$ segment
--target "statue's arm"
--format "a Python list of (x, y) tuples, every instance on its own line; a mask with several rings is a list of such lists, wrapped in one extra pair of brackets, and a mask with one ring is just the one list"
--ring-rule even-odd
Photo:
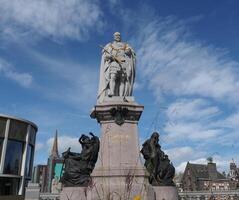
[(111, 43), (108, 44), (103, 48), (102, 53), (103, 57), (105, 61), (109, 61), (113, 59), (111, 54), (110, 53), (111, 49), (110, 45), (111, 47)]
[(135, 51), (133, 49), (130, 45), (126, 44), (126, 48), (125, 51), (126, 55), (136, 57)]

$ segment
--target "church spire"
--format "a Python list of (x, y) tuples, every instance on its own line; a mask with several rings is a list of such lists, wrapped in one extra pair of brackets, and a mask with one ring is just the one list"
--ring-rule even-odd
[(57, 129), (55, 133), (55, 138), (54, 139), (52, 148), (51, 153), (51, 157), (58, 158), (59, 158), (58, 147), (58, 134)]

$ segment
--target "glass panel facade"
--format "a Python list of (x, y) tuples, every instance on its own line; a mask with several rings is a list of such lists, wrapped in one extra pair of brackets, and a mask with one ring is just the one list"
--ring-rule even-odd
[(0, 196), (5, 195), (16, 195), (18, 194), (19, 186), (20, 179), (16, 178), (10, 178), (4, 177), (0, 177)]
[(33, 145), (35, 145), (35, 141), (36, 133), (35, 129), (32, 127), (31, 128), (29, 140), (29, 143)]
[(6, 154), (5, 160), (4, 169), (3, 173), (6, 174), (11, 174), (20, 175), (21, 165), (22, 160), (23, 148), (24, 144), (21, 142), (14, 141), (12, 140), (8, 140)]
[(0, 119), (0, 137), (4, 137), (5, 136), (5, 132), (6, 124), (7, 119), (1, 118)]
[(3, 138), (0, 138), (0, 159), (1, 161), (2, 150), (3, 142)]
[(32, 145), (28, 145), (27, 155), (26, 160), (26, 167), (25, 171), (26, 170), (25, 172), (27, 177), (31, 177), (32, 166), (33, 158), (33, 149)]
[(11, 139), (13, 139), (17, 140), (24, 141), (26, 140), (27, 128), (28, 124), (15, 120), (11, 120), (10, 124), (9, 135), (8, 137)]

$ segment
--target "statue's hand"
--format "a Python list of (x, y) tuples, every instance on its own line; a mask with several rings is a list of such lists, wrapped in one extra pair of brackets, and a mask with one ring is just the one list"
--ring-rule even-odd
[(133, 53), (131, 51), (128, 47), (125, 51), (125, 54), (129, 56)]
[(70, 146), (67, 150), (68, 151), (63, 152), (62, 155), (65, 159), (67, 158), (70, 152), (70, 148), (71, 150)]
[(106, 54), (105, 59), (106, 61), (110, 60), (108, 61), (113, 61), (114, 60), (112, 56), (113, 55), (107, 55)]
[(91, 132), (89, 132), (89, 136), (90, 134), (93, 138), (95, 135)]

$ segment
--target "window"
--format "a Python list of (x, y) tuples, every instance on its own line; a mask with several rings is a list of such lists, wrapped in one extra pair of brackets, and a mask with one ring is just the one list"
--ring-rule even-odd
[(3, 143), (3, 139), (1, 137), (0, 140), (0, 159), (1, 161), (2, 149)]
[(18, 194), (19, 186), (20, 179), (14, 178), (10, 178), (0, 177), (0, 196), (5, 195), (16, 195)]
[(28, 125), (25, 123), (15, 120), (11, 120), (10, 125), (9, 136), (7, 136), (11, 139), (13, 139), (17, 140), (24, 141), (26, 140), (27, 128)]
[(6, 174), (11, 174), (20, 175), (21, 166), (23, 150), (23, 146), (24, 146), (22, 142), (12, 141), (13, 140), (8, 140), (6, 153), (4, 169), (3, 173)]
[(6, 122), (7, 120), (3, 118), (0, 118), (0, 137), (4, 137), (5, 135)]
[(32, 145), (28, 145), (27, 155), (26, 160), (26, 170), (25, 168), (26, 172), (26, 176), (28, 177), (31, 177), (32, 166), (33, 158), (33, 149)]
[(31, 145), (35, 145), (35, 141), (36, 133), (35, 129), (31, 126), (30, 137), (29, 138), (29, 142)]

